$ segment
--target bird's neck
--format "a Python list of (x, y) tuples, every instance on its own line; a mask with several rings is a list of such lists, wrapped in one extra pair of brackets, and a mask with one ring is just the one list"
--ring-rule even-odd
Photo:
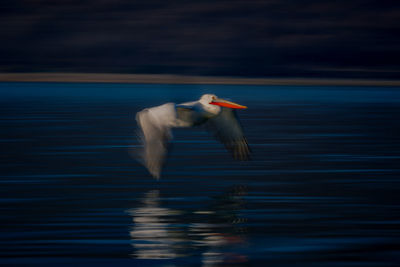
[(221, 110), (221, 107), (207, 103), (208, 104), (202, 104), (202, 108), (206, 113), (210, 113), (210, 115), (214, 115), (215, 116), (219, 114)]

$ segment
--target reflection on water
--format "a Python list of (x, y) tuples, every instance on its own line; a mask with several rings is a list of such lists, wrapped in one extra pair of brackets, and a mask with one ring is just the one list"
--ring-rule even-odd
[(141, 207), (131, 209), (126, 212), (132, 216), (133, 225), (130, 231), (130, 235), (132, 239), (132, 245), (134, 249), (132, 256), (141, 259), (173, 259), (188, 256), (194, 253), (201, 255), (201, 261), (203, 266), (215, 266), (222, 263), (243, 263), (247, 261), (247, 256), (235, 251), (241, 245), (245, 244), (245, 227), (241, 225), (245, 222), (245, 219), (239, 217), (238, 214), (244, 206), (244, 202), (242, 197), (245, 193), (245, 187), (238, 186), (233, 189), (220, 196), (215, 197), (208, 206), (202, 208), (190, 210), (189, 214), (187, 212), (162, 207), (162, 199), (159, 190), (152, 190), (146, 193), (141, 200)]
[(243, 252), (237, 249), (246, 244), (246, 229), (244, 225), (245, 219), (239, 215), (244, 208), (245, 203), (242, 196), (246, 194), (246, 188), (242, 186), (237, 186), (222, 195), (215, 197), (211, 204), (206, 210), (200, 210), (193, 212), (201, 218), (197, 218), (198, 223), (191, 223), (189, 231), (196, 243), (195, 245), (203, 249), (202, 256), (202, 260), (203, 266), (215, 266), (223, 263), (228, 264), (235, 264), (247, 262), (247, 257)]
[(148, 192), (147, 192), (142, 200), (142, 206), (127, 211), (132, 217), (134, 225), (130, 233), (132, 240), (132, 244), (135, 249), (133, 255), (138, 258), (143, 259), (171, 259), (183, 256), (185, 255), (181, 251), (185, 238), (182, 232), (174, 221), (175, 217), (181, 212), (170, 209), (160, 207), (160, 199), (158, 190), (153, 190)]

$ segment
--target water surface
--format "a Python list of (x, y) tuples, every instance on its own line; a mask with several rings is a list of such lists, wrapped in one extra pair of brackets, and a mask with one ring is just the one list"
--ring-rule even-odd
[[(1, 220), (0, 263), (28, 265), (61, 265), (198, 266), (353, 266), (392, 266), (399, 262), (400, 232), (400, 166), (399, 138), (400, 88), (381, 87), (226, 86), (50, 83), (0, 83), (1, 146), (0, 215)], [(211, 92), (250, 107), (239, 112), (253, 154), (250, 162), (236, 162), (203, 128), (181, 129), (174, 132), (173, 148), (160, 180), (154, 180), (129, 153), (138, 146), (135, 136), (135, 113), (143, 108), (168, 102), (190, 101)]]

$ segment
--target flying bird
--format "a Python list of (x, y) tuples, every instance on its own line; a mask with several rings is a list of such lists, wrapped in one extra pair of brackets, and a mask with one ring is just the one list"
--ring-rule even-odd
[(172, 138), (172, 128), (183, 127), (192, 127), (201, 125), (205, 125), (208, 130), (212, 132), (217, 139), (224, 144), (227, 150), (230, 151), (235, 159), (244, 160), (248, 160), (250, 155), (249, 147), (236, 113), (234, 109), (246, 109), (247, 107), (219, 98), (215, 95), (211, 94), (205, 94), (197, 101), (189, 102), (180, 104), (168, 103), (158, 106), (144, 109), (136, 114), (136, 119), (141, 131), (141, 138), (144, 146), (144, 150), (141, 156), (143, 163), (153, 177), (159, 179), (164, 161), (168, 150), (168, 145)]

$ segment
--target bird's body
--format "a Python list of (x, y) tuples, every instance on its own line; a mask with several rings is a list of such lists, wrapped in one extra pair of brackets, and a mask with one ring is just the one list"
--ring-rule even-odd
[(243, 160), (248, 159), (250, 152), (240, 124), (233, 109), (242, 108), (246, 107), (222, 99), (218, 99), (215, 95), (207, 94), (201, 97), (199, 101), (188, 102), (180, 104), (168, 103), (158, 106), (145, 109), (137, 113), (136, 119), (142, 132), (142, 139), (144, 146), (144, 151), (142, 156), (144, 164), (152, 175), (157, 178), (160, 177), (162, 166), (167, 153), (169, 143), (172, 138), (172, 133), (170, 129), (180, 127), (191, 127), (201, 125), (206, 125), (209, 130), (213, 131), (216, 137), (233, 153), (234, 157)]

